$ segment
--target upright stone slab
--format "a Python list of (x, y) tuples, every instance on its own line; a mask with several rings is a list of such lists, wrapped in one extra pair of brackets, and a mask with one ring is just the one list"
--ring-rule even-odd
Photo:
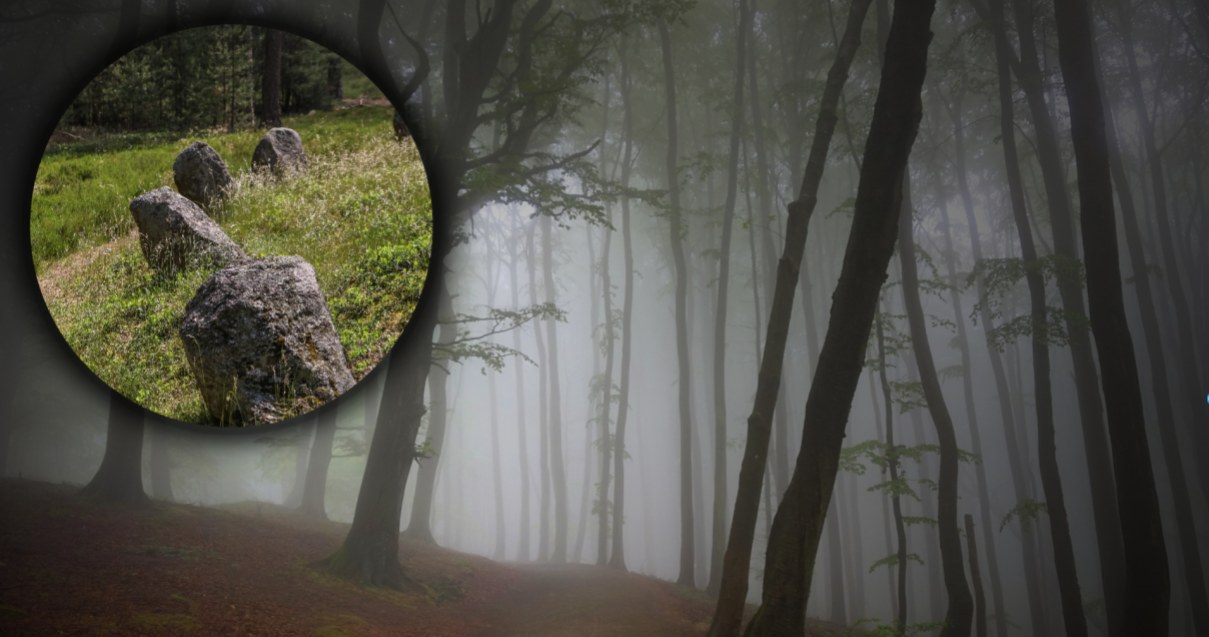
[(304, 170), (308, 164), (308, 160), (303, 148), (300, 135), (294, 130), (289, 128), (280, 127), (269, 130), (255, 148), (252, 160), (253, 169), (271, 169), (274, 174), (280, 175), (288, 172)]
[(343, 393), (355, 383), (316, 279), (313, 267), (299, 256), (240, 261), (220, 270), (204, 283), (187, 306), (179, 329), (186, 355), (209, 414), (221, 424), (243, 426), (275, 422), (304, 412)]
[(129, 207), (139, 232), (140, 247), (149, 265), (160, 273), (173, 273), (192, 266), (206, 264), (224, 264), (247, 256), (198, 205), (166, 186), (136, 197)]
[(185, 148), (176, 158), (173, 165), (173, 174), (177, 190), (186, 197), (204, 207), (208, 206), (223, 199), (234, 184), (233, 180), (225, 163), (217, 151), (204, 142), (198, 141)]

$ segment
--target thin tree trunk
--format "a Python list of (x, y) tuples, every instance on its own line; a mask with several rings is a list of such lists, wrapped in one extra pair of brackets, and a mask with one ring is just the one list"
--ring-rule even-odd
[[(431, 528), (431, 514), (435, 488), (449, 417), (448, 389), (447, 385), (450, 374), (448, 357), (439, 361), (434, 360), (429, 369), (427, 381), (431, 405), (425, 446), (429, 449), (431, 457), (421, 459), (418, 480), (414, 494), (411, 514), (405, 536), (411, 539), (428, 543), (436, 543)], [(440, 296), (440, 324), (437, 330), (438, 342), (442, 348), (446, 348), (455, 340), (457, 328), (453, 321), (452, 303), (447, 288), (442, 288)]]
[(611, 479), (610, 473), (614, 441), (610, 437), (609, 427), (613, 392), (614, 347), (615, 337), (613, 325), (612, 286), (610, 274), (610, 257), (612, 229), (606, 228), (600, 266), (601, 276), (601, 284), (604, 292), (605, 332), (605, 366), (603, 378), (600, 411), (598, 415), (601, 437), (599, 441), (601, 456), (597, 502), (599, 520), (596, 564), (605, 565), (608, 560), (609, 521), (610, 517), (609, 490)]
[(317, 415), (314, 438), (310, 451), (299, 510), (305, 515), (319, 519), (327, 519), (325, 506), (326, 484), (332, 456), (333, 446), (337, 427), (338, 403), (328, 406)]
[(680, 547), (678, 584), (691, 587), (695, 586), (692, 481), (692, 419), (690, 411), (690, 392), (691, 378), (687, 332), (687, 301), (688, 273), (683, 244), (678, 176), (677, 115), (676, 97), (670, 35), (666, 22), (660, 18), (657, 27), (661, 47), (665, 85), (667, 130), (668, 141), (665, 165), (670, 207), (668, 211), (670, 241), (675, 271), (675, 311), (678, 375), (678, 402), (680, 445)]
[[(1129, 479), (1113, 463), (1104, 418), (1090, 336), (1080, 318), (1088, 315), (1084, 304), (1082, 286), (1070, 277), (1059, 276), (1057, 281), (1075, 373), (1075, 382), (1089, 476), (1106, 607), (1112, 612), (1124, 607), (1125, 575), (1122, 570), (1123, 540), (1119, 520), (1133, 512), (1117, 511), (1116, 478)], [(1043, 86), (1043, 73), (1038, 64), (1036, 47), (1033, 36), (1034, 20), (1032, 2), (1013, 0), (1021, 53), (1017, 73), (1033, 120), (1038, 161), (1049, 207), (1055, 254), (1072, 264), (1079, 259), (1075, 236), (1075, 227), (1058, 139)], [(1119, 626), (1119, 622), (1110, 621), (1110, 626)]]
[[(1138, 300), (1137, 310), (1141, 318), (1157, 418), (1156, 426), (1159, 436), (1165, 470), (1174, 502), (1176, 527), (1183, 556), (1183, 573), (1196, 634), (1209, 634), (1209, 611), (1198, 536), (1194, 520), (1193, 507), (1176, 428), (1178, 421), (1174, 408), (1159, 323), (1137, 216), (1128, 181), (1125, 174), (1115, 128), (1107, 111), (1105, 119), (1110, 165), (1120, 204), (1125, 239), (1134, 274), (1134, 282)], [(1181, 357), (1192, 348), (1181, 345)]]
[(828, 592), (831, 598), (830, 611), (830, 620), (843, 625), (847, 625), (847, 608), (845, 592), (845, 582), (843, 560), (843, 551), (849, 548), (840, 539), (839, 510), (839, 502), (840, 498), (831, 498), (830, 506), (826, 516), (825, 526), (828, 560), (827, 564), (829, 588)]
[[(524, 562), (530, 560), (530, 535), (529, 531), (531, 523), (530, 508), (529, 458), (526, 436), (527, 420), (525, 409), (526, 397), (524, 382), (524, 362), (516, 363), (516, 393), (518, 449), (521, 480), (519, 542), (517, 560)], [(517, 264), (519, 257), (519, 230), (514, 210), (511, 219), (511, 239), (509, 243), (510, 253), (509, 268), (511, 301), (513, 309), (519, 309), (519, 281), (517, 273)], [(521, 329), (513, 329), (512, 335), (514, 351), (521, 351)]]
[(722, 228), (714, 321), (713, 384), (714, 436), (713, 497), (710, 562), (707, 592), (715, 596), (720, 588), (726, 536), (727, 488), (727, 444), (726, 369), (726, 323), (727, 319), (731, 245), (737, 196), (740, 141), (743, 134), (744, 112), (743, 98), (747, 48), (746, 39), (750, 26), (750, 7), (746, 0), (739, 1), (735, 41), (736, 55), (728, 167), (725, 201), (722, 212)]
[(1145, 420), (1132, 342), (1124, 311), (1102, 100), (1095, 69), (1090, 11), (1085, 0), (1055, 0), (1055, 20), (1059, 43), (1059, 57), (1071, 115), (1071, 133), (1076, 157), (1091, 326), (1102, 367), (1102, 385), (1107, 404), (1108, 423), (1112, 436), (1112, 462), (1118, 479), (1117, 490), (1121, 529), (1125, 548), (1125, 606), (1122, 613), (1122, 634), (1166, 635), (1168, 631), (1170, 588), (1166, 549), (1145, 429)]
[(265, 29), (265, 55), (263, 63), (262, 88), (262, 117), (266, 125), (273, 127), (278, 127), (282, 125), (282, 104), (281, 100), (282, 92), (282, 53), (284, 38), (284, 33), (275, 29)]
[(898, 245), (901, 267), (904, 302), (910, 330), (911, 341), (927, 406), (936, 430), (940, 451), (937, 524), (939, 534), (944, 585), (949, 600), (940, 637), (969, 637), (974, 611), (973, 602), (965, 575), (957, 516), (957, 482), (959, 478), (959, 460), (955, 430), (938, 379), (929, 342), (922, 303), (919, 294), (919, 279), (916, 264), (908, 173), (904, 173), (902, 203), (903, 209), (899, 223)]
[(807, 400), (801, 449), (787, 491), (774, 519), (765, 566), (763, 602), (747, 629), (748, 636), (803, 634), (804, 615), (822, 523), (832, 491), (847, 422), (879, 293), (893, 249), (902, 196), (901, 181), (922, 113), (919, 102), (926, 66), (934, 1), (910, 2), (899, 0), (892, 25), (858, 189), (853, 223), (840, 277), (833, 298), (830, 323)]
[[(549, 413), (548, 390), (549, 369), (547, 363), (547, 354), (540, 321), (534, 321), (534, 336), (538, 355), (537, 359), (539, 370), (539, 431), (540, 453), (540, 514), (538, 560), (543, 561), (549, 559), (550, 499)], [(535, 306), (538, 302), (536, 280), (537, 255), (534, 239), (536, 227), (531, 227), (526, 238), (527, 246), (530, 301)]]
[(973, 520), (971, 514), (966, 514), (964, 518), (965, 530), (968, 546), (970, 572), (973, 585), (975, 609), (975, 637), (987, 637), (987, 617), (986, 602), (979, 565), (977, 544)]
[[(961, 362), (963, 395), (970, 435), (972, 453), (984, 460), (980, 425), (978, 421), (973, 386), (973, 374), (968, 332), (965, 322), (965, 313), (959, 292), (960, 284), (947, 207), (941, 205), (941, 226), (945, 250), (943, 255), (950, 284), (950, 302), (953, 308)], [(996, 553), (988, 482), (986, 474), (985, 462), (981, 460), (974, 465), (979, 502), (979, 510), (994, 608), (1000, 637), (1006, 637), (1006, 610), (998, 560)], [(963, 123), (955, 121), (954, 133), (956, 160), (956, 173), (961, 197), (968, 218), (973, 216), (973, 202), (965, 172), (964, 139)], [(959, 99), (953, 114), (959, 112)]]
[[(890, 495), (897, 544), (895, 565), (897, 574), (897, 586), (895, 634), (905, 636), (908, 607), (907, 598), (907, 563), (908, 559), (906, 530), (902, 510), (900, 490), (892, 487)], [(875, 325), (878, 353), (878, 372), (886, 416), (886, 428), (885, 433), (887, 465), (892, 484), (897, 484), (900, 479), (898, 448), (894, 441), (893, 407), (891, 387), (888, 379), (884, 332), (881, 317), (876, 317)]]
[(496, 371), (488, 372), (488, 387), (489, 399), (493, 478), (493, 486), (495, 521), (495, 541), (493, 555), (495, 560), (503, 560), (505, 556), (506, 539), (503, 503), (504, 499), (501, 469), (498, 404), (496, 382)]
[[(567, 558), (567, 537), (568, 507), (566, 476), (562, 448), (562, 421), (557, 334), (554, 319), (546, 319), (547, 350), (549, 370), (547, 378), (549, 385), (549, 431), (551, 474), (553, 483), (555, 532), (552, 559), (555, 563), (564, 563)], [(542, 216), (540, 222), (543, 244), (543, 267), (546, 303), (554, 304), (556, 296), (553, 275), (551, 225), (550, 216)]]
[[(747, 592), (752, 546), (759, 506), (761, 483), (765, 470), (772, 425), (772, 412), (776, 409), (797, 281), (806, 243), (809, 221), (815, 206), (830, 144), (837, 120), (836, 109), (853, 58), (859, 46), (861, 28), (871, 0), (853, 0), (844, 36), (828, 76), (820, 108), (810, 154), (797, 199), (789, 205), (784, 247), (777, 269), (755, 399), (748, 420), (747, 439), (741, 464), (732, 522), (725, 556), (717, 606), (709, 633), (711, 637), (737, 635), (740, 630)], [(799, 600), (804, 609), (805, 595)], [(809, 323), (809, 315), (803, 317)]]
[[(1000, 135), (1011, 206), (1020, 245), (1033, 245), (1015, 136), (1014, 110), (1009, 69), (1010, 45), (1007, 40), (1003, 0), (990, 0), (991, 14), (988, 19), (995, 41), (1000, 117)], [(1024, 407), (1012, 408), (1011, 396), (1021, 397), (1021, 392), (1010, 390), (1001, 354), (992, 344), (993, 317), (988, 307), (983, 303), (980, 314), (984, 337), (995, 378), (1007, 455), (1017, 502), (1032, 498), (1031, 469), (1023, 451), (1028, 445), (1019, 443), (1017, 432), (1024, 430), (1023, 426), (1017, 427), (1016, 419), (1024, 419)], [(1019, 520), (1021, 532), (1021, 545), (1031, 625), (1034, 634), (1043, 634), (1045, 623), (1040, 581), (1037, 541), (1032, 518), (1021, 516)], [(965, 210), (975, 261), (982, 261), (982, 251), (977, 222), (970, 205)], [(1002, 611), (995, 619), (1000, 636), (1006, 633), (1006, 617)], [(975, 278), (980, 297), (986, 297), (986, 279), (980, 275)], [(1109, 580), (1103, 579), (1106, 593)], [(1107, 608), (1110, 618), (1114, 611)], [(1106, 553), (1100, 550), (1102, 559)]]
[[(629, 196), (622, 196), (621, 200), (624, 255), (624, 294), (621, 333), (621, 348), (617, 422), (615, 435), (614, 462), (614, 492), (610, 566), (626, 570), (623, 536), (623, 528), (625, 512), (624, 485), (625, 434), (629, 411), (630, 374), (632, 342), (634, 266)], [(633, 121), (627, 51), (623, 50), (619, 53), (621, 93), (623, 104), (623, 150), (620, 180), (623, 190), (629, 187), (632, 161)]]

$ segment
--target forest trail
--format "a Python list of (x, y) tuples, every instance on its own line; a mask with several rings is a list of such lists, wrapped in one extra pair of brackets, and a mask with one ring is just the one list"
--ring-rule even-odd
[[(0, 634), (179, 635), (455, 636), (607, 637), (617, 635), (688, 636), (705, 634), (713, 605), (705, 595), (652, 578), (595, 566), (499, 563), (477, 556), (405, 541), (401, 545), (404, 568), (418, 585), (408, 592), (367, 589), (319, 574), (307, 565), (334, 551), (347, 528), (344, 524), (308, 519), (272, 504), (242, 503), (218, 509), (159, 503), (139, 509), (106, 506), (77, 495), (78, 487), (5, 478), (0, 481), (0, 622)], [(814, 637), (846, 634), (837, 627), (818, 624)]]

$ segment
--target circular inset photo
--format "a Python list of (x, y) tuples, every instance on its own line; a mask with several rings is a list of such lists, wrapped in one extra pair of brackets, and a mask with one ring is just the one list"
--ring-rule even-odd
[(283, 421), (310, 411), (347, 391), (381, 361), (409, 320), (428, 272), (432, 230), (431, 202), (425, 170), (405, 125), (382, 93), (346, 60), (307, 39), (260, 27), (227, 25), (183, 31), (137, 48), (97, 75), (70, 106), (48, 143), (36, 179), (31, 212), (31, 247), (40, 290), (58, 329), (81, 361), (109, 386), (151, 411), (187, 423), (246, 427)]

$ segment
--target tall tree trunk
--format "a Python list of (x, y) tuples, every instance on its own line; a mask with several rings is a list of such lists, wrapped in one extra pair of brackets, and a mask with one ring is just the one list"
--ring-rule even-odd
[[(1057, 277), (1071, 355), (1074, 363), (1076, 390), (1089, 476), (1106, 607), (1112, 611), (1124, 607), (1123, 540), (1118, 520), (1131, 512), (1118, 511), (1114, 471), (1119, 478), (1125, 476), (1112, 463), (1090, 337), (1081, 317), (1087, 316), (1082, 287), (1073, 277)], [(1049, 208), (1055, 255), (1073, 264), (1079, 259), (1075, 235), (1075, 225), (1065, 177), (1066, 173), (1050, 108), (1052, 104), (1045, 99), (1042, 70), (1039, 65), (1033, 34), (1034, 25), (1033, 4), (1024, 0), (1012, 0), (1020, 46), (1020, 57), (1016, 70), (1032, 117), (1039, 165)], [(1119, 626), (1119, 622), (1110, 621), (1110, 626)]]
[(106, 502), (133, 505), (143, 505), (149, 502), (142, 485), (142, 452), (144, 432), (144, 414), (142, 408), (111, 389), (105, 452), (100, 466), (89, 483), (81, 490), (81, 494)]
[[(564, 563), (567, 557), (567, 529), (568, 513), (567, 488), (562, 445), (562, 421), (557, 334), (554, 319), (546, 319), (547, 348), (549, 372), (547, 377), (549, 385), (549, 431), (551, 476), (553, 483), (554, 505), (554, 527), (555, 532), (552, 559), (555, 563)], [(553, 275), (551, 225), (550, 216), (542, 216), (540, 222), (543, 244), (543, 267), (546, 302), (553, 305), (556, 297)]]
[(853, 223), (838, 284), (834, 294), (830, 322), (806, 404), (802, 444), (788, 488), (774, 520), (764, 572), (763, 603), (747, 629), (747, 635), (796, 635), (804, 632), (804, 608), (808, 597), (815, 555), (834, 481), (848, 416), (859, 375), (879, 292), (892, 254), (902, 196), (901, 181), (921, 116), (920, 93), (924, 79), (934, 1), (910, 2), (899, 0), (894, 16), (858, 188)]
[[(430, 403), (428, 430), (425, 444), (431, 455), (419, 461), (420, 467), (408, 527), (404, 533), (408, 538), (427, 543), (436, 543), (431, 528), (431, 514), (436, 482), (448, 426), (449, 406), (447, 398), (448, 389), (447, 385), (450, 374), (448, 357), (438, 361), (434, 360), (430, 367), (427, 380)], [(440, 347), (446, 348), (455, 340), (457, 328), (453, 320), (452, 302), (447, 287), (442, 287), (439, 299), (439, 326), (437, 330)]]
[[(531, 524), (530, 507), (529, 458), (526, 435), (528, 423), (525, 410), (526, 396), (524, 381), (524, 363), (518, 361), (515, 369), (516, 385), (517, 432), (520, 478), (521, 476), (519, 542), (517, 560), (522, 562), (530, 560), (530, 528)], [(519, 309), (519, 279), (517, 271), (520, 239), (516, 213), (513, 209), (511, 218), (509, 273), (511, 304), (514, 309)], [(521, 329), (513, 329), (512, 334), (512, 346), (514, 350), (521, 351)]]
[[(626, 570), (623, 536), (625, 484), (624, 480), (625, 438), (629, 409), (630, 375), (632, 342), (634, 265), (629, 197), (624, 195), (621, 199), (624, 258), (624, 290), (621, 331), (621, 347), (617, 421), (615, 430), (613, 519), (611, 545), (610, 566)], [(622, 163), (620, 172), (621, 188), (629, 188), (633, 151), (633, 114), (627, 52), (623, 49), (619, 54), (621, 93), (623, 104), (623, 144)]]
[(325, 503), (327, 477), (332, 457), (333, 446), (337, 427), (338, 403), (326, 407), (317, 416), (314, 440), (311, 446), (302, 496), (299, 510), (307, 516), (319, 519), (327, 519)]
[[(978, 420), (973, 385), (973, 374), (968, 332), (965, 321), (966, 316), (959, 291), (961, 283), (958, 273), (947, 206), (941, 205), (941, 227), (944, 244), (944, 258), (950, 285), (950, 302), (953, 308), (961, 362), (963, 395), (970, 434), (971, 450), (980, 460), (984, 458), (980, 424)], [(1006, 637), (1006, 611), (992, 520), (988, 480), (986, 474), (985, 462), (979, 460), (974, 467), (979, 502), (978, 507), (983, 535), (987, 566), (999, 637)], [(973, 203), (965, 171), (963, 122), (955, 121), (954, 133), (956, 160), (956, 173), (961, 197), (968, 218), (973, 216)], [(938, 184), (938, 196), (944, 197)], [(960, 99), (954, 111), (959, 112)], [(986, 615), (986, 608), (981, 611)]]
[(965, 532), (967, 540), (971, 578), (973, 583), (975, 610), (975, 637), (987, 637), (987, 617), (986, 602), (979, 565), (977, 544), (973, 520), (971, 514), (965, 514), (964, 519)]
[(600, 409), (598, 416), (600, 436), (599, 444), (601, 462), (597, 498), (598, 516), (598, 534), (596, 564), (605, 565), (608, 560), (609, 523), (610, 515), (609, 494), (610, 474), (614, 441), (610, 437), (609, 427), (613, 392), (614, 345), (615, 341), (612, 298), (612, 284), (609, 270), (612, 230), (606, 227), (600, 266), (601, 286), (603, 290), (605, 319), (604, 330), (605, 367), (601, 384)]
[(809, 221), (815, 207), (832, 135), (837, 121), (836, 108), (853, 58), (859, 46), (861, 28), (871, 0), (853, 0), (844, 36), (828, 75), (807, 165), (797, 199), (789, 205), (783, 252), (778, 265), (757, 383), (756, 396), (747, 423), (747, 439), (741, 464), (732, 522), (723, 565), (723, 573), (717, 605), (709, 633), (711, 637), (731, 636), (739, 633), (746, 601), (752, 546), (759, 506), (761, 486), (771, 437), (772, 415), (776, 407), (798, 276), (805, 248)]
[(843, 563), (843, 551), (849, 548), (840, 539), (840, 529), (838, 517), (839, 498), (832, 498), (826, 516), (825, 526), (828, 561), (826, 567), (828, 571), (828, 592), (831, 599), (829, 620), (842, 625), (847, 625), (847, 607), (845, 595), (845, 581)]
[(295, 455), (294, 479), (290, 486), (290, 491), (285, 500), (284, 505), (291, 508), (298, 508), (301, 504), (306, 483), (307, 468), (310, 452), (315, 436), (315, 427), (316, 419), (314, 415), (310, 415), (305, 423), (296, 428), (296, 435), (302, 438), (296, 442)]
[(728, 167), (725, 201), (722, 212), (722, 225), (714, 321), (713, 386), (714, 431), (713, 496), (709, 576), (706, 591), (715, 596), (720, 588), (726, 537), (727, 479), (726, 332), (729, 285), (731, 245), (737, 196), (740, 141), (743, 134), (744, 112), (743, 98), (747, 48), (746, 40), (750, 25), (750, 8), (747, 0), (740, 0), (738, 7), (738, 19), (735, 34), (736, 60), (734, 80)]
[[(991, 14), (987, 19), (994, 37), (997, 72), (997, 89), (1000, 111), (999, 128), (1010, 202), (1020, 244), (1032, 246), (1033, 242), (1016, 144), (1013, 100), (1010, 73), (1010, 47), (1004, 22), (1003, 0), (990, 0)], [(1023, 407), (1013, 408), (1011, 396), (1022, 397), (1021, 391), (1010, 390), (1001, 354), (992, 344), (993, 317), (988, 306), (984, 303), (979, 310), (983, 333), (995, 379), (1000, 408), (1005, 447), (1017, 502), (1032, 498), (1031, 469), (1023, 451), (1028, 446), (1019, 442), (1016, 423), (1018, 417), (1023, 421), (1024, 413)], [(1032, 518), (1022, 515), (1019, 520), (1021, 532), (1021, 545), (1031, 625), (1034, 634), (1044, 634), (1045, 622), (1039, 570), (1038, 543)], [(983, 260), (977, 222), (972, 205), (966, 205), (962, 194), (975, 262)], [(1000, 636), (1006, 633), (1006, 616), (1001, 612), (995, 619)], [(986, 297), (986, 280), (979, 274), (976, 281), (980, 297)], [(1108, 575), (1104, 574), (1104, 585), (1107, 596)], [(1105, 604), (1110, 616), (1116, 612)], [(1100, 550), (1101, 564), (1106, 553)], [(1031, 249), (1035, 261), (1037, 250)]]
[(1055, 16), (1059, 45), (1059, 58), (1071, 115), (1071, 130), (1077, 169), (1091, 326), (1102, 367), (1102, 385), (1107, 404), (1108, 423), (1112, 436), (1112, 461), (1117, 477), (1117, 495), (1125, 552), (1125, 606), (1122, 613), (1123, 634), (1165, 635), (1168, 631), (1170, 588), (1166, 549), (1145, 428), (1144, 413), (1132, 342), (1124, 311), (1102, 98), (1095, 68), (1090, 10), (1085, 0), (1055, 0)]
[[(1182, 567), (1196, 634), (1209, 634), (1209, 612), (1198, 535), (1195, 526), (1192, 501), (1176, 429), (1178, 421), (1174, 408), (1159, 323), (1136, 211), (1123, 165), (1117, 137), (1110, 113), (1106, 111), (1105, 120), (1110, 166), (1120, 205), (1125, 239), (1134, 275), (1134, 280), (1138, 301), (1137, 310), (1141, 318), (1157, 418), (1157, 426), (1164, 464), (1174, 503), (1176, 527), (1183, 556)], [(1181, 345), (1181, 356), (1192, 348)]]
[[(548, 396), (549, 388), (549, 372), (547, 352), (540, 321), (533, 321), (534, 337), (538, 354), (537, 359), (539, 370), (539, 415), (540, 503), (538, 550), (537, 559), (542, 562), (550, 558), (549, 540), (550, 520), (550, 480), (549, 425), (550, 421)], [(535, 242), (536, 224), (529, 229), (526, 239), (530, 302), (535, 306), (538, 302), (536, 279), (537, 257)]]
[(490, 430), (492, 454), (493, 487), (495, 522), (493, 559), (502, 561), (505, 557), (506, 544), (504, 510), (503, 506), (504, 500), (501, 469), (498, 404), (496, 382), (496, 372), (488, 372), (488, 385), (490, 416)]
[(957, 516), (957, 482), (959, 478), (959, 459), (955, 430), (939, 383), (927, 333), (927, 325), (919, 293), (919, 280), (915, 256), (909, 174), (905, 172), (903, 176), (902, 214), (899, 223), (898, 245), (901, 267), (903, 291), (913, 352), (916, 360), (925, 399), (935, 427), (940, 451), (940, 465), (938, 481), (938, 507), (937, 524), (939, 534), (944, 585), (949, 601), (940, 637), (969, 637), (973, 615), (973, 602), (965, 575)]
[(682, 235), (684, 231), (680, 210), (679, 180), (677, 170), (678, 153), (677, 138), (677, 108), (670, 34), (666, 22), (660, 18), (657, 27), (662, 55), (666, 101), (667, 136), (668, 140), (665, 167), (669, 193), (668, 217), (670, 241), (675, 273), (675, 313), (678, 373), (678, 404), (680, 445), (680, 524), (681, 528), (678, 585), (695, 587), (692, 481), (692, 419), (690, 411), (690, 396), (691, 376), (687, 332), (687, 303), (688, 273)]
[(264, 53), (262, 81), (262, 117), (266, 125), (272, 127), (278, 127), (282, 125), (282, 56), (284, 37), (284, 33), (275, 29), (266, 29), (264, 36)]
[[(897, 576), (895, 634), (905, 636), (908, 607), (907, 596), (907, 565), (908, 559), (906, 530), (902, 509), (900, 490), (895, 488), (890, 490), (890, 495), (896, 538), (895, 568)], [(886, 417), (886, 429), (885, 434), (887, 466), (892, 484), (897, 484), (900, 478), (899, 452), (894, 440), (893, 407), (891, 387), (888, 379), (884, 332), (881, 317), (877, 317), (875, 325), (878, 354), (878, 373)]]

